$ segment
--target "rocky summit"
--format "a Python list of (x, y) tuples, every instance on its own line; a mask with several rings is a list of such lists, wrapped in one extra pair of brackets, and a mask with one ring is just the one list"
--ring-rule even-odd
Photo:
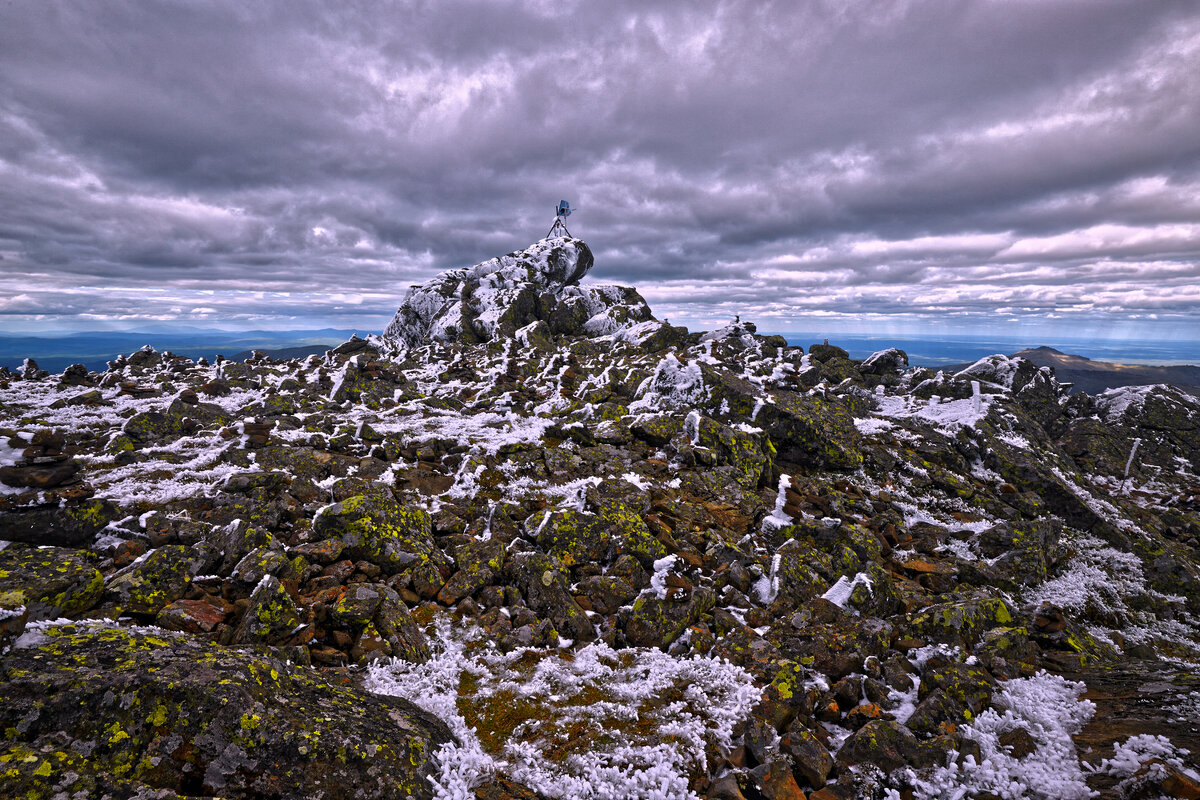
[(303, 359), (205, 363), (144, 347), (98, 373), (76, 366), (54, 376), (32, 364), (0, 378), (0, 796), (27, 798), (657, 798), (788, 799), (1200, 797), (1195, 720), (1200, 706), (1200, 399), (1168, 384), (1071, 394), (1048, 367), (995, 355), (952, 373), (912, 367), (897, 348), (858, 361), (828, 342), (801, 349), (740, 322), (701, 334), (657, 320), (635, 289), (581, 283), (594, 261), (584, 242), (560, 237), (410, 288), (388, 330)]

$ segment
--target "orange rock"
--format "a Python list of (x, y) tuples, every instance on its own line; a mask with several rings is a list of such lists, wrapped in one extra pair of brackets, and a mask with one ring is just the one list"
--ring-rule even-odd
[(852, 709), (847, 713), (845, 721), (848, 727), (856, 730), (872, 720), (881, 718), (885, 715), (882, 707), (875, 703), (864, 703)]
[(954, 568), (948, 565), (919, 559), (911, 559), (901, 563), (901, 565), (904, 569), (914, 573), (923, 574), (947, 574), (955, 572)]
[(165, 628), (196, 634), (211, 632), (214, 628), (225, 620), (227, 615), (220, 609), (202, 600), (177, 600), (164, 608), (158, 615), (157, 624)]
[(808, 800), (847, 800), (847, 795), (836, 787), (830, 787), (826, 786), (813, 792), (808, 796)]
[(778, 759), (752, 769), (750, 773), (754, 778), (756, 786), (764, 798), (768, 800), (806, 800), (805, 794), (799, 787), (791, 771), (789, 763), (786, 759)]
[(841, 715), (839, 706), (836, 700), (830, 700), (828, 704), (824, 705), (817, 709), (816, 716), (819, 720), (827, 722), (836, 722), (840, 720)]

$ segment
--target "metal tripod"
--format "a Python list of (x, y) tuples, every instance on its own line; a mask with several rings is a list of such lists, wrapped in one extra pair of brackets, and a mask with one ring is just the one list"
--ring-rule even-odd
[(554, 237), (556, 231), (561, 231), (561, 235), (568, 238), (572, 238), (561, 217), (556, 215), (555, 221), (552, 227), (548, 233), (544, 238), (548, 239)]

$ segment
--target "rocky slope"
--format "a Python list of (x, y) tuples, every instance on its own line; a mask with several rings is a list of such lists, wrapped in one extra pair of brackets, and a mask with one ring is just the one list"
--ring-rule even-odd
[(51, 376), (30, 363), (0, 386), (0, 606), (0, 769), (13, 797), (664, 797), (763, 798), (1196, 796), (1190, 724), (1200, 703), (1191, 675), (1200, 652), (1200, 399), (1162, 385), (1069, 395), (1047, 368), (999, 355), (952, 374), (910, 368), (898, 349), (853, 362), (836, 346), (791, 347), (742, 323), (700, 334), (657, 321), (634, 289), (578, 284), (593, 262), (584, 242), (556, 238), (412, 288), (384, 336), (352, 340), (320, 357), (206, 364), (145, 348), (96, 373), (75, 367)]

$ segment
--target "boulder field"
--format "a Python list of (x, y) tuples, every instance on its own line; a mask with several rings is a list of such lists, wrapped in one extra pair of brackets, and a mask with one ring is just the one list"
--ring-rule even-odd
[(828, 342), (799, 348), (741, 321), (701, 334), (657, 320), (635, 289), (584, 283), (595, 259), (580, 239), (553, 239), (410, 288), (387, 331), (300, 360), (195, 361), (147, 346), (95, 372), (0, 371), (0, 691), (0, 796), (28, 798), (673, 797), (743, 798), (1200, 796), (1192, 760), (1200, 625), (1200, 399), (1167, 384), (1074, 395), (1052, 373), (1023, 359), (992, 355), (954, 373), (915, 367), (895, 348), (858, 360)]

